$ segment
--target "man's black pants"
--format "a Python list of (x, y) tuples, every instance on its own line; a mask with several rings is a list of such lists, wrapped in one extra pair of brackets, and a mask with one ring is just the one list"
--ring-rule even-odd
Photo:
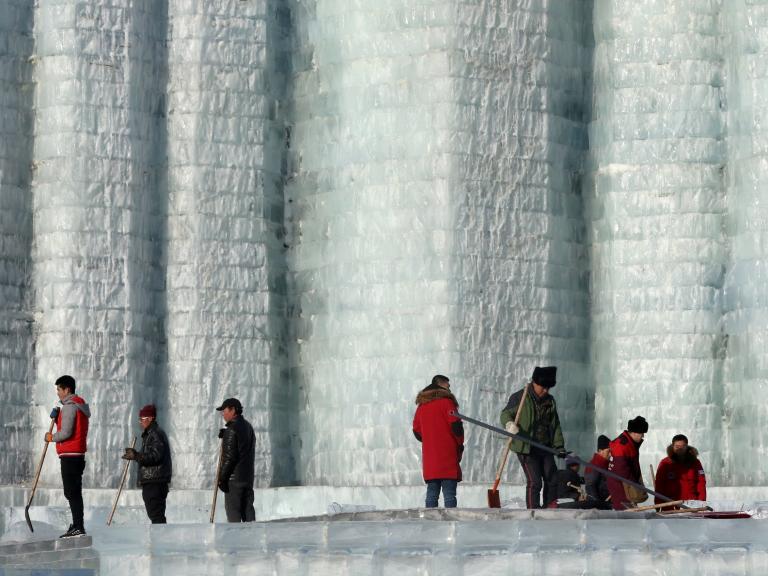
[(73, 526), (84, 531), (84, 508), (82, 494), (82, 478), (85, 467), (85, 456), (60, 457), (61, 472), (64, 494), (70, 505)]
[(165, 515), (166, 507), (166, 501), (169, 489), (168, 483), (164, 482), (158, 483), (148, 483), (142, 485), (142, 495), (146, 511), (149, 518), (153, 524), (166, 524), (166, 519)]
[(225, 508), (228, 522), (250, 522), (255, 521), (254, 496), (254, 491), (252, 486), (237, 486), (230, 484), (229, 491), (225, 493)]
[[(526, 478), (526, 505), (528, 509), (534, 509), (546, 507), (557, 497), (557, 469), (553, 455), (532, 448), (531, 453), (527, 455), (523, 454), (517, 454)], [(543, 506), (540, 502), (540, 495), (543, 486)]]

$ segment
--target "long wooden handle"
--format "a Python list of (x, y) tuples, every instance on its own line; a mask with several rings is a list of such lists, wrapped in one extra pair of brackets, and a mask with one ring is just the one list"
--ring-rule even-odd
[[(511, 448), (512, 438), (510, 438), (507, 443), (503, 452), (503, 456), (499, 466), (497, 472), (493, 486), (494, 491), (498, 489), (498, 485), (500, 484), (501, 476), (505, 467), (509, 453)], [(526, 383), (520, 403), (518, 407), (514, 421), (515, 425), (517, 425), (527, 396), (530, 383)]]
[(220, 478), (222, 462), (223, 460), (223, 440), (222, 438), (220, 445), (219, 455), (217, 468), (214, 486), (213, 491), (213, 497), (210, 516), (210, 523), (214, 523), (215, 512), (217, 500), (218, 490), (218, 486)]
[[(46, 441), (37, 467), (35, 477), (28, 502), (26, 507), (29, 508), (32, 502), (39, 480), (40, 475), (47, 451), (50, 442)], [(48, 430), (48, 434), (52, 433), (55, 422), (55, 420), (51, 418), (51, 422)]]
[[(130, 460), (126, 460), (118, 490), (109, 516), (107, 522), (107, 526), (110, 526), (112, 522), (119, 500), (127, 475), (130, 463)], [(137, 439), (134, 435), (130, 448), (134, 450), (136, 443)]]
[(653, 483), (654, 490), (656, 490), (656, 479), (653, 466), (652, 464), (649, 464), (650, 471), (651, 475), (652, 485)]
[(628, 509), (625, 511), (637, 512), (641, 511), (645, 511), (664, 508), (672, 506), (677, 506), (683, 503), (683, 500), (678, 500), (674, 501), (670, 501), (658, 504), (641, 506)]

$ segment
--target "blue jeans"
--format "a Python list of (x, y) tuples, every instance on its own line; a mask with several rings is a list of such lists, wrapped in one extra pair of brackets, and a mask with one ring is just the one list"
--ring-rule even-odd
[(442, 488), (444, 504), (446, 508), (455, 508), (457, 505), (457, 480), (445, 479), (441, 480), (431, 480), (427, 481), (426, 508), (438, 507), (438, 499)]

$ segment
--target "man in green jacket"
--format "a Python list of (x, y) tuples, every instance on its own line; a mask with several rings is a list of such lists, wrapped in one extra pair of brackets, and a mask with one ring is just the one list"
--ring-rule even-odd
[[(549, 394), (549, 390), (556, 385), (556, 366), (536, 367), (533, 373), (531, 384), (524, 399), (524, 389), (513, 393), (501, 414), (501, 423), (510, 433), (521, 435), (558, 451), (558, 457), (565, 457), (564, 441), (554, 398)], [(528, 442), (512, 439), (511, 450), (516, 452), (526, 478), (526, 500), (527, 508), (532, 509), (546, 507), (557, 497), (557, 468), (552, 454), (531, 446)], [(523, 405), (517, 425), (514, 420), (521, 401)], [(543, 505), (539, 500), (543, 485)]]

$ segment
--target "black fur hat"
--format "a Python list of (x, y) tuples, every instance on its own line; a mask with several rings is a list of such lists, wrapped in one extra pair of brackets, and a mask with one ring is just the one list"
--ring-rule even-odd
[(543, 387), (550, 388), (556, 386), (556, 374), (557, 368), (556, 366), (540, 367), (536, 366), (532, 376), (532, 382), (536, 383)]

